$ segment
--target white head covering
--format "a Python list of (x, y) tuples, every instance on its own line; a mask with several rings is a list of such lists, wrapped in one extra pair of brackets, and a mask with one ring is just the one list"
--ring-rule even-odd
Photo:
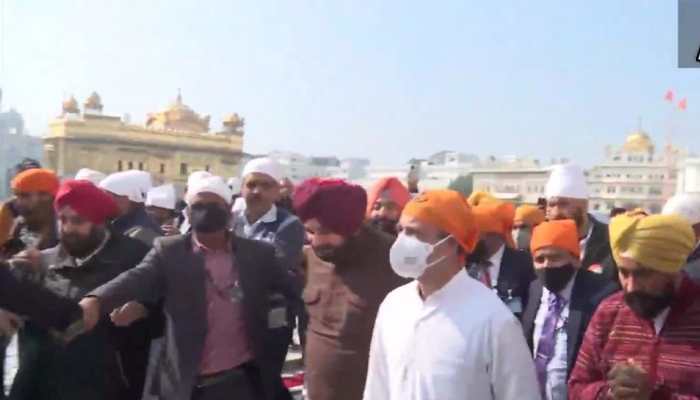
[(188, 188), (193, 185), (197, 181), (201, 179), (206, 178), (213, 176), (212, 174), (206, 171), (195, 171), (189, 175), (187, 183)]
[(228, 179), (227, 183), (233, 194), (239, 194), (241, 191), (242, 180), (236, 177), (232, 177)]
[(552, 167), (550, 176), (545, 189), (545, 197), (549, 199), (555, 197), (563, 197), (577, 199), (588, 199), (588, 191), (586, 179), (583, 171), (578, 165), (572, 164), (565, 164)]
[(148, 190), (146, 183), (151, 183), (150, 182), (150, 174), (148, 174), (148, 182), (146, 180), (146, 176), (140, 171), (124, 171), (111, 174), (99, 183), (99, 187), (116, 195), (128, 197), (130, 201), (138, 203), (143, 203), (145, 199), (145, 194)]
[(244, 179), (252, 173), (257, 173), (264, 174), (279, 182), (285, 177), (284, 169), (280, 163), (270, 158), (265, 157), (254, 159), (248, 162), (244, 168), (242, 175)]
[(158, 207), (171, 210), (175, 210), (176, 202), (176, 194), (174, 186), (171, 184), (167, 184), (162, 186), (154, 187), (148, 192), (145, 204), (147, 206), (151, 206)]
[(91, 182), (97, 186), (102, 180), (106, 178), (106, 174), (98, 171), (87, 168), (81, 168), (76, 174), (74, 179), (79, 180), (86, 180)]
[(237, 213), (241, 212), (245, 210), (247, 206), (245, 199), (246, 198), (240, 197), (238, 197), (234, 202), (232, 207), (232, 211), (233, 213)]
[(134, 179), (137, 183), (143, 195), (144, 200), (146, 197), (148, 192), (153, 186), (151, 174), (145, 171), (137, 170), (129, 170), (125, 172)]
[(200, 179), (195, 181), (192, 186), (188, 186), (188, 191), (185, 197), (185, 200), (188, 205), (191, 205), (196, 195), (203, 193), (210, 193), (218, 195), (225, 200), (227, 204), (231, 204), (233, 194), (224, 179), (218, 176), (212, 176)]
[(661, 213), (667, 215), (674, 214), (679, 215), (692, 225), (700, 224), (700, 194), (679, 194), (670, 198), (665, 205)]

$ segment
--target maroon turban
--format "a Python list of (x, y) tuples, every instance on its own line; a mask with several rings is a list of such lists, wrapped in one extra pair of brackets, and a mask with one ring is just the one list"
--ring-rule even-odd
[(82, 180), (66, 180), (61, 184), (56, 195), (54, 203), (54, 207), (57, 211), (66, 206), (70, 207), (82, 217), (95, 224), (103, 224), (109, 219), (118, 215), (118, 207), (112, 197), (101, 190), (90, 181)]
[(293, 198), (294, 207), (300, 219), (304, 222), (310, 219), (317, 219), (322, 226), (342, 236), (351, 236), (359, 230), (364, 220), (367, 203), (367, 194), (363, 188), (338, 179), (329, 179), (313, 178), (304, 182), (296, 188)]

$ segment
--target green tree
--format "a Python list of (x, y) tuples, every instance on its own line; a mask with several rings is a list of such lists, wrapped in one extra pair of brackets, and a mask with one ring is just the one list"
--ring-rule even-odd
[(448, 184), (448, 189), (460, 192), (466, 196), (468, 196), (472, 193), (473, 189), (473, 176), (470, 174), (466, 175), (462, 175), (451, 181), (449, 185)]

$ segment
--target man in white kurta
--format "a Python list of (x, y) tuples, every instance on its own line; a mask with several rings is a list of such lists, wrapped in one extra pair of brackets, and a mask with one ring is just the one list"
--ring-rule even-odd
[[(539, 400), (540, 396), (533, 362), (518, 321), (494, 293), (469, 276), (463, 268), (463, 257), (473, 249), (476, 238), (471, 235), (473, 220), (468, 207), (461, 196), (454, 196), (449, 191), (426, 192), (407, 205), (400, 223), (402, 231), (392, 251), (392, 266), (399, 275), (418, 279), (391, 292), (381, 305), (374, 328), (364, 400)], [(424, 257), (410, 249), (427, 244), (431, 249), (425, 266), (412, 271), (409, 264)]]

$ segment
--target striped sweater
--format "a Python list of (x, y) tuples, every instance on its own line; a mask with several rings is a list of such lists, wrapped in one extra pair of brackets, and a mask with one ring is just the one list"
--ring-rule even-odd
[(632, 358), (647, 371), (654, 391), (652, 396), (653, 400), (671, 399), (682, 400), (700, 399), (700, 287), (684, 276), (678, 295), (658, 336), (656, 334), (653, 321), (641, 319), (624, 303), (623, 292), (616, 293), (600, 304), (589, 325), (569, 382), (569, 399), (581, 400), (606, 399), (609, 388), (606, 379), (608, 373), (616, 363), (622, 363)]

